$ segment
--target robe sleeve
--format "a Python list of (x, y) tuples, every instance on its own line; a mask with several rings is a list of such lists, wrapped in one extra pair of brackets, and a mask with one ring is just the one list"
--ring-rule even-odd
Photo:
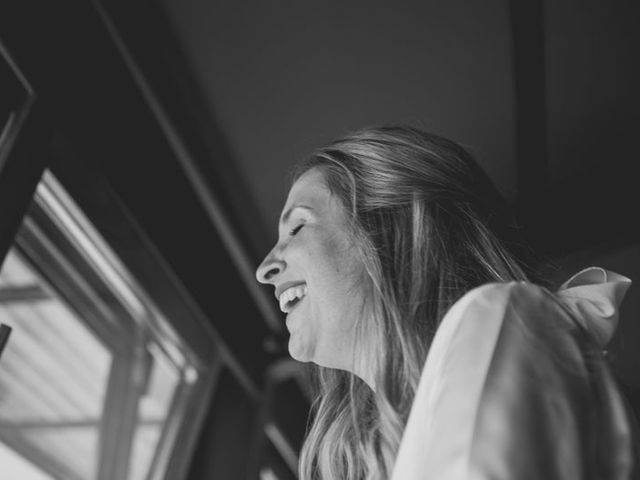
[(596, 341), (559, 297), (540, 287), (524, 282), (484, 285), (466, 294), (446, 315), (432, 344), (398, 454), (392, 480), (466, 479), (479, 480), (586, 479), (590, 478), (629, 479), (633, 468), (633, 449), (628, 414)]

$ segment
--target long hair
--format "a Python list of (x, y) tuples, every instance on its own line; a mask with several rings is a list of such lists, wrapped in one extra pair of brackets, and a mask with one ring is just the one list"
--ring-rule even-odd
[(301, 455), (300, 476), (303, 480), (330, 479), (349, 480), (382, 479), (390, 476), (429, 347), (440, 322), (450, 306), (466, 292), (484, 283), (529, 280), (517, 228), (507, 205), (484, 172), (464, 149), (450, 140), (409, 127), (379, 127), (360, 130), (321, 149), (300, 164), (294, 172), (294, 181), (311, 168), (321, 170), (327, 185), (350, 215), (351, 233), (364, 265), (362, 282), (369, 311), (356, 324), (359, 341), (354, 352), (354, 359), (374, 366), (375, 392), (351, 373), (319, 367), (314, 370), (317, 395), (313, 405), (310, 425)]

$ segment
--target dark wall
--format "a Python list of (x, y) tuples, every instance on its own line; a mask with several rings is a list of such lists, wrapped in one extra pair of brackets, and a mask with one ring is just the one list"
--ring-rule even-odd
[[(166, 297), (156, 299), (174, 313), (169, 320), (178, 323), (187, 321), (173, 305), (188, 300), (191, 317), (194, 309), (222, 341), (233, 359), (233, 366), (228, 364), (214, 399), (208, 426), (217, 425), (206, 430), (190, 478), (208, 478), (213, 468), (220, 472), (230, 472), (247, 467), (243, 460), (259, 433), (253, 419), (262, 400), (263, 374), (275, 355), (267, 351), (263, 342), (268, 330), (227, 252), (176, 158), (175, 154), (94, 6), (89, 2), (71, 0), (54, 4), (41, 0), (26, 0), (0, 6), (0, 39), (32, 84), (38, 101), (43, 106), (48, 135), (39, 145), (38, 166), (50, 168), (122, 258), (132, 260), (126, 264), (151, 294), (168, 292), (160, 277), (154, 278), (153, 272), (162, 270), (174, 283), (174, 290), (184, 295), (177, 303)], [(28, 203), (30, 191), (25, 190), (18, 199), (15, 195), (6, 201), (15, 213), (14, 226), (19, 223), (20, 210), (12, 202)], [(127, 217), (128, 231), (121, 227), (114, 212)], [(32, 171), (31, 190), (35, 186), (40, 170)], [(237, 475), (224, 473), (218, 478), (242, 478)], [(11, 242), (11, 234), (1, 236)], [(11, 193), (5, 188), (0, 196)], [(218, 427), (222, 420), (228, 427)]]
[(258, 418), (259, 404), (247, 396), (246, 392), (228, 370), (224, 370), (219, 378), (213, 402), (200, 437), (189, 474), (187, 480), (197, 480), (213, 478), (226, 479), (246, 479), (248, 464), (253, 460), (251, 448)]

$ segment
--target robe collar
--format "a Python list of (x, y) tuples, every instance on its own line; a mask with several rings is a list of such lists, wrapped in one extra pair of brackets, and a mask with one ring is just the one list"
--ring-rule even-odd
[(590, 267), (581, 271), (562, 284), (556, 294), (561, 302), (566, 305), (569, 310), (575, 313), (574, 317), (582, 324), (585, 329), (591, 333), (600, 347), (604, 348), (611, 339), (618, 325), (619, 313), (619, 307), (623, 298), (631, 284), (631, 280), (623, 275), (597, 267)]

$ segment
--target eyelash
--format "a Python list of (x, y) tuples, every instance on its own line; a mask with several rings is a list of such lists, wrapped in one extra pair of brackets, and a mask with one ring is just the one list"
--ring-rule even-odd
[(304, 223), (302, 224), (300, 224), (293, 228), (289, 233), (290, 236), (295, 236), (300, 230), (304, 225)]

